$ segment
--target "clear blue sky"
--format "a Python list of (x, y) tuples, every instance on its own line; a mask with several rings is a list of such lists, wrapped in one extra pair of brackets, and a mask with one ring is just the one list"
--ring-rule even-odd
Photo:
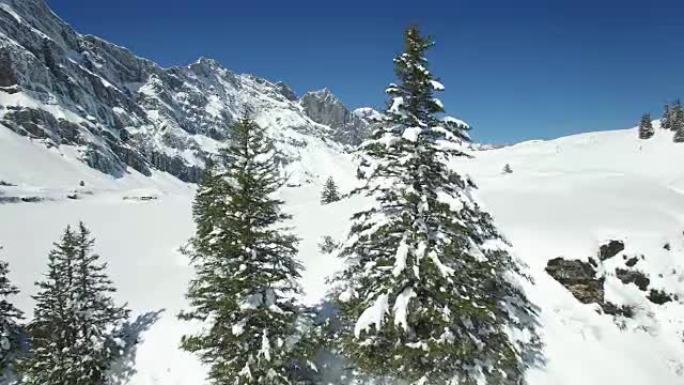
[(659, 118), (665, 101), (684, 95), (684, 1), (680, 0), (443, 0), (385, 1), (363, 0), (328, 1), (266, 0), (139, 0), (94, 1), (90, 0), (48, 0), (54, 11), (82, 33), (96, 34), (166, 66), (189, 64), (201, 56), (216, 58), (229, 69), (289, 83), (298, 94), (327, 86), (350, 107), (385, 106), (384, 88), (393, 78), (392, 57), (402, 49), (402, 31), (409, 23), (417, 23), (438, 42), (430, 57), (433, 70), (447, 87), (441, 96), (448, 111), (474, 125), (473, 137), (484, 142), (507, 143), (534, 138), (551, 138), (577, 132), (630, 127), (636, 124), (641, 114), (649, 111)]

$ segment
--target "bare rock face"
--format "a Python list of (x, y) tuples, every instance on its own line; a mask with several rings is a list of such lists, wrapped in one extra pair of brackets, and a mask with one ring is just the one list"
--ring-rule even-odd
[(579, 301), (586, 304), (591, 303), (603, 304), (604, 300), (604, 279), (597, 277), (595, 268), (589, 263), (578, 260), (566, 260), (562, 258), (556, 258), (548, 261), (546, 269), (547, 273), (569, 290)]
[(349, 110), (339, 100), (331, 91), (327, 89), (317, 91), (309, 92), (303, 95), (299, 102), (307, 116), (318, 123), (329, 126), (334, 129), (334, 138), (339, 141), (346, 144), (355, 145), (359, 144), (367, 135), (368, 125), (365, 121)]
[(624, 242), (617, 240), (612, 240), (605, 244), (600, 246), (599, 251), (599, 259), (602, 261), (606, 260), (615, 256), (619, 253), (624, 250), (625, 246), (624, 247)]
[(289, 100), (292, 101), (296, 101), (297, 97), (295, 93), (286, 83), (282, 82), (277, 82), (275, 85), (279, 92)]
[(93, 36), (79, 34), (52, 12), (43, 0), (0, 0), (0, 105), (0, 123), (19, 134), (43, 140), (50, 146), (71, 145), (79, 147), (83, 162), (101, 171), (116, 176), (125, 175), (129, 167), (148, 175), (155, 169), (168, 172), (186, 181), (196, 182), (206, 161), (212, 157), (217, 145), (228, 138), (230, 123), (247, 112), (279, 142), (287, 140), (284, 130), (294, 130), (326, 139), (354, 142), (359, 135), (360, 126), (336, 104), (333, 108), (321, 106), (320, 117), (330, 113), (330, 119), (319, 119), (324, 122), (339, 124), (333, 128), (316, 122), (304, 112), (291, 89), (282, 83), (275, 83), (249, 75), (234, 74), (212, 59), (201, 59), (189, 66), (164, 68), (153, 62), (136, 56), (128, 50)]
[(648, 294), (647, 299), (653, 303), (658, 305), (662, 305), (677, 299), (676, 297), (664, 291), (655, 289), (651, 289)]
[(624, 284), (634, 284), (642, 291), (646, 291), (650, 283), (650, 279), (641, 271), (628, 269), (616, 268), (615, 273), (616, 277)]
[(619, 259), (611, 259), (626, 248), (622, 241), (613, 240), (599, 247), (598, 260), (589, 257), (587, 262), (580, 260), (569, 260), (562, 258), (556, 258), (548, 261), (546, 269), (547, 273), (572, 293), (575, 298), (582, 303), (589, 304), (598, 304), (605, 314), (630, 318), (634, 316), (636, 310), (633, 305), (625, 305), (619, 306), (606, 299), (604, 285), (607, 279), (616, 280), (625, 285), (635, 285), (640, 291), (644, 292), (644, 298), (656, 305), (660, 305), (679, 300), (677, 294), (669, 293), (665, 290), (650, 288), (651, 280), (648, 275), (636, 267), (639, 261), (647, 259), (644, 255), (623, 256)]

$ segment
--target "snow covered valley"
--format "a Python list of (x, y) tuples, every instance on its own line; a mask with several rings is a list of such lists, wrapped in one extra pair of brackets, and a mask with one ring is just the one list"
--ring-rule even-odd
[[(658, 130), (651, 140), (638, 140), (636, 129), (580, 134), (551, 141), (532, 141), (494, 150), (474, 152), (474, 159), (460, 161), (453, 166), (469, 174), (479, 187), (478, 197), (512, 245), (516, 257), (528, 265), (527, 271), (535, 283), (524, 283), (531, 300), (539, 307), (545, 365), (527, 372), (530, 385), (642, 385), (653, 384), (674, 385), (684, 383), (684, 188), (684, 152), (679, 144), (671, 143), (671, 133)], [(82, 220), (91, 228), (96, 239), (95, 250), (107, 261), (121, 301), (127, 302), (136, 315), (162, 310), (160, 317), (142, 336), (136, 359), (136, 374), (127, 382), (136, 385), (203, 385), (205, 370), (195, 356), (178, 349), (180, 336), (193, 327), (175, 317), (186, 305), (184, 294), (193, 272), (178, 249), (193, 233), (191, 206), (195, 187), (157, 170), (148, 177), (131, 170), (122, 179), (94, 170), (77, 160), (74, 147), (66, 146), (47, 148), (42, 141), (26, 139), (0, 126), (0, 231), (1, 256), (10, 263), (12, 280), (22, 291), (16, 302), (30, 317), (36, 280), (45, 272), (48, 252), (66, 226)], [(305, 267), (302, 280), (306, 303), (315, 304), (326, 294), (325, 279), (342, 266), (334, 255), (322, 253), (318, 245), (326, 234), (341, 241), (348, 231), (348, 219), (364, 202), (359, 198), (350, 198), (327, 205), (320, 205), (321, 186), (332, 175), (344, 193), (356, 185), (354, 158), (335, 144), (315, 137), (305, 137), (296, 160), (286, 170), (293, 183), (280, 191), (300, 240), (299, 257)], [(558, 258), (592, 265), (606, 301), (630, 313), (607, 314), (598, 303), (581, 303), (570, 290), (547, 272), (548, 261)], [(613, 239), (625, 247), (610, 258), (599, 257), (600, 247)], [(625, 271), (638, 271), (649, 280), (643, 291)], [(651, 289), (667, 293), (669, 300), (659, 305), (648, 299)], [(502, 173), (504, 164), (509, 164), (513, 173)]]

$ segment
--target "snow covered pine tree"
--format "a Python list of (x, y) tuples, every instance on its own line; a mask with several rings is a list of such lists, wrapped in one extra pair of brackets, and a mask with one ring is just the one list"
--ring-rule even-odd
[(93, 241), (84, 224), (80, 223), (77, 232), (67, 227), (60, 241), (49, 254), (47, 280), (38, 283), (40, 291), (34, 298), (36, 302), (34, 319), (28, 328), (32, 338), (31, 355), (22, 367), (26, 385), (103, 385), (107, 383), (107, 373), (112, 364), (121, 354), (122, 341), (117, 341), (121, 326), (128, 316), (128, 310), (122, 306), (116, 306), (110, 294), (116, 290), (105, 273), (106, 265), (99, 262), (99, 256), (92, 253)]
[(682, 102), (678, 99), (673, 102), (665, 105), (665, 112), (663, 112), (663, 116), (660, 120), (660, 128), (671, 130), (673, 129), (674, 122), (677, 118), (677, 110), (682, 107)]
[(295, 383), (293, 371), (309, 352), (304, 339), (297, 339), (301, 314), (295, 296), (301, 292), (297, 280), (300, 276), (301, 264), (295, 259), (297, 239), (278, 225), (291, 217), (280, 210), (283, 202), (271, 196), (281, 184), (272, 144), (265, 136), (262, 129), (254, 121), (244, 118), (233, 125), (231, 143), (223, 153), (225, 162), (220, 162), (208, 170), (196, 196), (192, 212), (198, 229), (184, 249), (195, 267), (196, 275), (189, 288), (187, 296), (193, 309), (178, 316), (182, 319), (207, 322), (207, 328), (200, 334), (183, 336), (182, 347), (188, 351), (198, 353), (202, 360), (211, 366), (209, 376), (212, 383), (224, 385), (256, 384), (287, 385)]
[(8, 369), (13, 370), (14, 362), (21, 350), (20, 337), (21, 339), (21, 329), (19, 322), (23, 317), (23, 313), (10, 302), (9, 298), (19, 293), (18, 289), (12, 285), (8, 277), (9, 272), (8, 263), (0, 260), (0, 383), (4, 383), (3, 376)]
[(671, 128), (675, 133), (673, 139), (676, 143), (684, 142), (684, 107), (678, 99), (671, 109), (672, 113), (670, 122)]
[(321, 202), (323, 204), (328, 204), (334, 202), (339, 201), (341, 198), (339, 194), (338, 189), (332, 177), (329, 177), (326, 181), (323, 192), (322, 191)]
[(652, 124), (651, 115), (647, 113), (642, 115), (639, 126), (639, 139), (647, 139), (651, 138), (654, 134), (654, 129)]
[[(367, 184), (358, 191), (375, 199), (375, 206), (354, 215), (350, 235), (341, 254), (347, 265), (333, 280), (336, 284), (333, 301), (339, 306), (342, 325), (340, 350), (365, 374), (408, 381), (413, 384), (520, 384), (524, 382), (527, 348), (536, 345), (534, 320), (535, 309), (515, 282), (521, 276), (519, 267), (506, 250), (507, 246), (493, 225), (491, 217), (470, 198), (468, 182), (448, 167), (450, 157), (466, 156), (467, 126), (455, 118), (437, 116), (444, 111), (442, 104), (432, 93), (444, 89), (427, 68), (426, 50), (434, 44), (422, 36), (417, 28), (411, 27), (405, 32), (405, 51), (393, 61), (400, 84), (391, 84), (387, 90), (390, 100), (384, 123), (375, 128), (370, 138), (361, 145), (362, 160), (360, 170)], [(528, 335), (530, 339), (514, 339), (512, 335)], [(522, 333), (506, 333), (510, 329), (520, 329)]]

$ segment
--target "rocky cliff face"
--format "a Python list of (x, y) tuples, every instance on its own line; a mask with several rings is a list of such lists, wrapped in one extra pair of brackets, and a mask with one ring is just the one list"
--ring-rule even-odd
[[(357, 143), (361, 134), (356, 122), (340, 111), (348, 111), (338, 100), (333, 109), (321, 106), (320, 114), (311, 113), (286, 84), (272, 82), (249, 75), (235, 74), (211, 59), (202, 59), (186, 67), (163, 68), (153, 62), (136, 56), (128, 50), (93, 36), (79, 34), (52, 12), (43, 0), (0, 0), (0, 122), (17, 133), (42, 140), (48, 145), (76, 145), (81, 159), (94, 168), (116, 176), (124, 175), (130, 167), (144, 174), (150, 174), (152, 168), (166, 171), (186, 181), (197, 181), (204, 163), (230, 135), (228, 127), (236, 119), (247, 112), (280, 143), (303, 145), (299, 133), (347, 143)], [(332, 118), (321, 118), (329, 112)]]
[(299, 102), (307, 116), (316, 122), (333, 128), (333, 138), (343, 143), (348, 144), (355, 145), (359, 144), (368, 133), (369, 123), (364, 119), (346, 108), (346, 107), (329, 89), (321, 89), (323, 90), (309, 92), (305, 94), (300, 98)]

